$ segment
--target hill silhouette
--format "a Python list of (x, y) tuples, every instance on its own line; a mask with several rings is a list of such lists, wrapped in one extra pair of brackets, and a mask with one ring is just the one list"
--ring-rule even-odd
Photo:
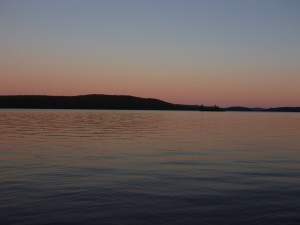
[(187, 110), (210, 111), (223, 111), (222, 109), (216, 106), (191, 105), (175, 104), (163, 101), (158, 99), (148, 98), (143, 98), (131, 96), (123, 95), (114, 95), (94, 94), (89, 95), (69, 96), (56, 96), (34, 95), (24, 95), (4, 96), (0, 96), (0, 108), (12, 108), (45, 109), (107, 109), (130, 110)]

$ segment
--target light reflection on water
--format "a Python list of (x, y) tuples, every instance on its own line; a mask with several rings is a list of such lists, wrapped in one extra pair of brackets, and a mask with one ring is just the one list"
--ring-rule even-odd
[(142, 111), (94, 111), (50, 110), (0, 110), (0, 224), (175, 224), (300, 224), (300, 114), (292, 113), (198, 112)]

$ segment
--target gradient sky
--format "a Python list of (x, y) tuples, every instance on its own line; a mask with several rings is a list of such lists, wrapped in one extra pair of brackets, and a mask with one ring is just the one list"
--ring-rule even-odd
[(93, 93), (120, 94), (157, 98), (176, 103), (228, 106), (239, 105), (254, 107), (300, 106), (300, 1), (296, 0), (218, 0), (98, 0), (34, 0), (0, 0), (0, 95), (21, 94), (76, 95)]

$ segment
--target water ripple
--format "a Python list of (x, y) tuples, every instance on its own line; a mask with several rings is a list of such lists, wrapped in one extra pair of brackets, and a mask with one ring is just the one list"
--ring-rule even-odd
[(1, 110), (0, 118), (0, 223), (16, 225), (67, 224), (129, 224), (161, 224), (184, 225), (203, 224), (226, 225), (249, 224), (295, 225), (300, 223), (300, 135), (300, 115), (291, 113), (233, 113), (133, 111), (35, 110)]

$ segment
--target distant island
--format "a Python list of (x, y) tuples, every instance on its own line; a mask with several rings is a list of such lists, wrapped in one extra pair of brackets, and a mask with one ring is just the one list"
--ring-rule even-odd
[(131, 96), (123, 95), (115, 95), (93, 94), (88, 95), (70, 96), (57, 96), (35, 95), (24, 95), (4, 96), (0, 96), (0, 108), (16, 108), (39, 109), (104, 109), (127, 110), (175, 110), (198, 111), (222, 111), (224, 110), (217, 106), (189, 105), (179, 104), (175, 104), (163, 101), (158, 99), (148, 98), (143, 98)]
[(300, 112), (300, 107), (285, 107), (267, 108), (251, 108), (239, 106), (235, 106), (233, 107), (223, 108), (224, 111), (236, 111), (253, 112)]

